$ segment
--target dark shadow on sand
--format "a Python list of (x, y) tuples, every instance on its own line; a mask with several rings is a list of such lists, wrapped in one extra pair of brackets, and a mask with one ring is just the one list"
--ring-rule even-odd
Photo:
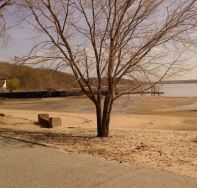
[[(37, 143), (50, 143), (48, 144), (58, 143), (58, 145), (62, 145), (66, 143), (66, 144), (73, 145), (80, 143), (87, 144), (89, 145), (90, 140), (93, 140), (98, 139), (97, 137), (92, 134), (90, 135), (84, 135), (84, 132), (82, 135), (78, 135), (70, 133), (61, 133), (45, 132), (37, 131), (33, 132), (29, 131), (17, 130), (10, 129), (0, 128), (0, 136), (3, 135), (8, 137), (19, 138), (26, 140)], [(0, 148), (6, 147), (6, 145), (11, 144), (17, 144), (13, 142), (13, 140), (6, 139), (5, 142), (4, 142), (0, 144)], [(23, 146), (26, 147), (33, 147), (31, 143), (29, 144), (27, 143)]]

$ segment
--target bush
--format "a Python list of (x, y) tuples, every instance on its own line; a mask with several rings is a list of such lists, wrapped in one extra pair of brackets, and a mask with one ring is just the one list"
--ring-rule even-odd
[(14, 78), (9, 80), (8, 80), (7, 84), (7, 88), (10, 90), (16, 90), (20, 88), (20, 80), (16, 78)]

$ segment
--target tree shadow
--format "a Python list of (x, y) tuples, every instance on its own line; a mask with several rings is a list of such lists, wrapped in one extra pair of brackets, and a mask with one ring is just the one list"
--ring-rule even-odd
[[(86, 144), (88, 145), (91, 140), (99, 139), (93, 133), (91, 134), (77, 133), (79, 134), (69, 133), (60, 133), (41, 131), (35, 131), (35, 132), (23, 130), (17, 130), (2, 128), (0, 128), (0, 135), (6, 135), (10, 137), (19, 138), (33, 142), (38, 143), (45, 143), (52, 144), (56, 143), (59, 145), (69, 144), (70, 145), (75, 145), (81, 143), (83, 143), (85, 146)], [(0, 144), (0, 148), (5, 147), (10, 144), (15, 145), (13, 144), (17, 144), (13, 141), (9, 139), (4, 139), (6, 140), (1, 143)], [(32, 144), (30, 144), (26, 143), (24, 147), (27, 145), (27, 147), (33, 147)]]

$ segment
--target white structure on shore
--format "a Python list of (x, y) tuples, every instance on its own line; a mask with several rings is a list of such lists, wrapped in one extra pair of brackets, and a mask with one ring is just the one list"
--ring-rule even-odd
[(7, 83), (6, 80), (7, 79), (0, 79), (0, 93), (2, 91), (6, 91), (7, 87), (7, 84), (5, 83)]

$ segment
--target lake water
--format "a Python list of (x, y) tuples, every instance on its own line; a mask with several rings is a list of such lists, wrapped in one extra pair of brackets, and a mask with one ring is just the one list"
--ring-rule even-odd
[(181, 97), (193, 97), (197, 96), (197, 83), (189, 83), (187, 84), (161, 84), (160, 87), (160, 91), (164, 92), (164, 96), (169, 96), (176, 97), (174, 96)]

